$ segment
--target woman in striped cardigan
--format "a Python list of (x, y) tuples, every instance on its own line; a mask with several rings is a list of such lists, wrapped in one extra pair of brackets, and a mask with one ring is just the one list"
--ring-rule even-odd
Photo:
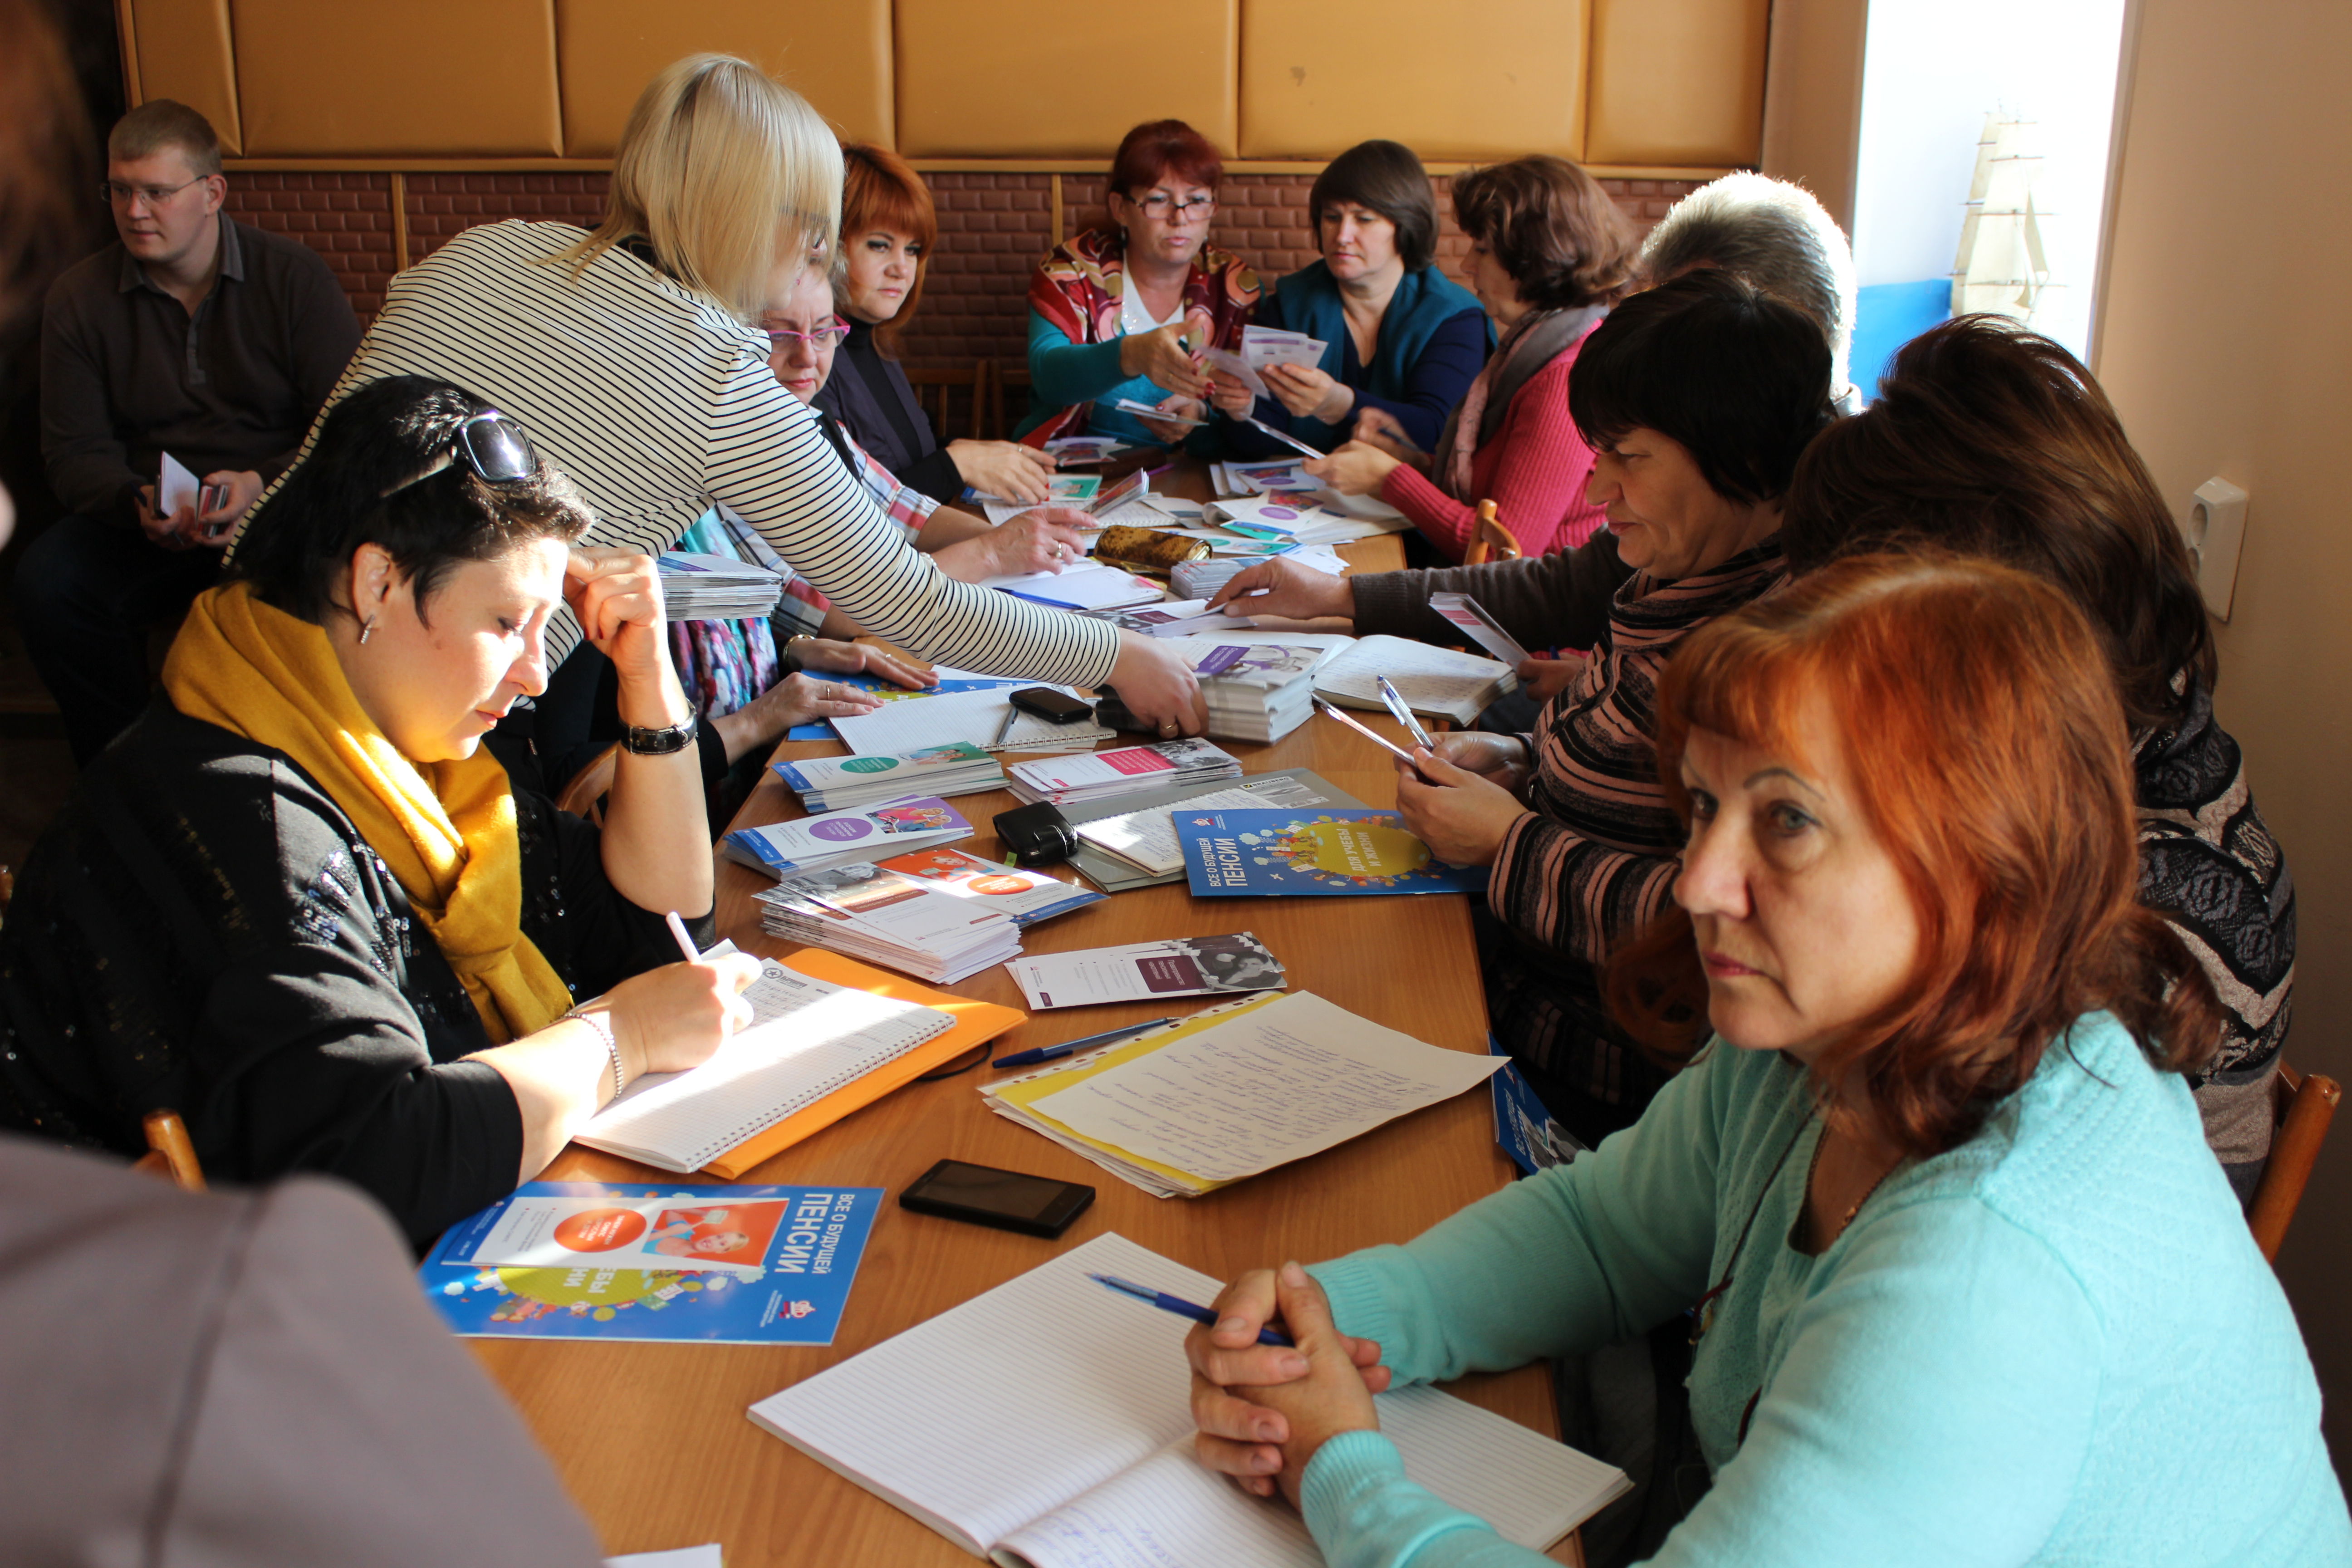
[(1588, 1143), (1636, 1120), (1665, 1077), (1606, 1016), (1598, 973), (1614, 946), (1664, 910), (1684, 834), (1662, 791), (1654, 744), (1656, 679), (1674, 650), (1696, 627), (1754, 601), (1787, 579), (1779, 540), (1780, 501), (1800, 453), (1831, 417), (1829, 352), (1817, 322), (1722, 270), (1704, 270), (1625, 301), (1585, 341), (1570, 382), (1570, 414), (1597, 455), (1589, 500), (1604, 507), (1623, 563), (1638, 570), (1612, 599), (1607, 626), (1580, 676), (1544, 709), (1531, 735), (1450, 734), (1400, 774), (1398, 803), (1411, 826), (1444, 861), (1492, 868), (1479, 943), (1494, 1032), (1564, 1127)]

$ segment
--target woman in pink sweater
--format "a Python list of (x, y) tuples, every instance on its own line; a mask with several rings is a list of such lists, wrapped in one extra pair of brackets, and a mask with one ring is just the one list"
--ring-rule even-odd
[(1500, 334), (1500, 344), (1445, 426), (1434, 453), (1421, 453), (1385, 413), (1369, 409), (1359, 418), (1353, 439), (1307, 469), (1346, 494), (1377, 494), (1404, 513), (1449, 559), (1459, 562), (1477, 535), (1476, 503), (1492, 499), (1499, 520), (1530, 556), (1574, 549), (1604, 523), (1604, 512), (1585, 499), (1594, 458), (1568, 413), (1568, 378), (1582, 341), (1631, 287), (1637, 241), (1630, 225), (1601, 188), (1575, 163), (1539, 154), (1472, 172), (1456, 179), (1453, 197), (1457, 223), (1471, 239), (1470, 282)]

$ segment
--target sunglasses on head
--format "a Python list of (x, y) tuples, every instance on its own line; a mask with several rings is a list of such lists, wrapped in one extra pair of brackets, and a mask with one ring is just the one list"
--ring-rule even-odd
[(539, 468), (534, 449), (521, 426), (501, 413), (490, 409), (467, 419), (458, 427), (454, 446), (416, 476), (383, 492), (383, 498), (427, 479), (462, 458), (473, 473), (487, 483), (509, 483), (531, 478)]

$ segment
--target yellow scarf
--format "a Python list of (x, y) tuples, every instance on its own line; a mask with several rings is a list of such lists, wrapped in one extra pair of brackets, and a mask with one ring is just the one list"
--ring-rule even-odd
[(543, 1028), (572, 1005), (565, 984), (520, 928), (521, 872), (517, 819), (509, 782), (502, 765), (488, 753), (420, 767), (404, 757), (369, 719), (352, 692), (324, 630), (260, 602), (238, 582), (200, 595), (167, 658), (163, 678), (166, 692), (178, 710), (287, 753), (340, 805), (395, 878), (478, 1011), (493, 1045)]

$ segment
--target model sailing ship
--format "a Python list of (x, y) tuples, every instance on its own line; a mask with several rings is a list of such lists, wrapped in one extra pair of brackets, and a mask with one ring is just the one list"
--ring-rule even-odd
[(2043, 163), (2033, 124), (1997, 111), (1989, 115), (1979, 145), (1952, 278), (1952, 314), (1997, 313), (2030, 326), (2057, 302), (2046, 297), (2060, 286), (2052, 281), (2032, 190)]

